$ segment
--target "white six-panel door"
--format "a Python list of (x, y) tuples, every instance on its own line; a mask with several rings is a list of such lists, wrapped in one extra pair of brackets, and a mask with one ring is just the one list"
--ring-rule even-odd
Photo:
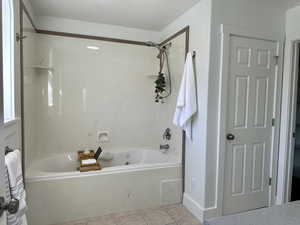
[(274, 98), (276, 67), (276, 60), (277, 44), (274, 42), (235, 36), (231, 36), (230, 43), (230, 58), (228, 87), (227, 126), (225, 170), (224, 197), (223, 213), (226, 215), (268, 206), (269, 196), (269, 181), (272, 139), (272, 120), (274, 104)]

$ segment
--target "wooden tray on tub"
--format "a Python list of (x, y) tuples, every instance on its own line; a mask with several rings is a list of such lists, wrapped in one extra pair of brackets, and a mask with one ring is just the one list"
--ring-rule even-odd
[(95, 155), (95, 151), (93, 150), (89, 150), (89, 154), (85, 154), (85, 151), (81, 150), (82, 151), (78, 151), (78, 158), (79, 162), (81, 160), (90, 159), (94, 159)]
[(91, 149), (89, 154), (85, 154), (85, 152), (83, 151), (78, 151), (78, 160), (80, 163), (80, 167), (77, 169), (81, 172), (85, 172), (101, 170), (101, 167), (99, 161), (98, 161), (94, 164), (83, 165), (82, 162), (82, 160), (90, 159), (94, 159), (95, 151)]
[(79, 170), (81, 172), (85, 172), (96, 171), (101, 170), (101, 167), (98, 161), (97, 162), (96, 164), (84, 165), (80, 165)]

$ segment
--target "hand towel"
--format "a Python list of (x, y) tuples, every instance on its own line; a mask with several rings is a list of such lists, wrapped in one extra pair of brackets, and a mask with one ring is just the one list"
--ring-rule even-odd
[(8, 212), (7, 217), (8, 225), (27, 225), (27, 222), (25, 212), (27, 208), (26, 201), (26, 193), (24, 187), (22, 170), (22, 166), (21, 153), (19, 150), (16, 150), (7, 154), (5, 157), (6, 170), (7, 184), (7, 200), (10, 201), (11, 199), (15, 199), (19, 200), (19, 209), (17, 213), (15, 214), (9, 214)]
[(177, 103), (173, 121), (174, 124), (179, 127), (186, 131), (186, 136), (190, 139), (192, 139), (192, 118), (197, 112), (197, 108), (196, 87), (194, 69), (192, 53), (190, 51), (187, 55), (182, 79), (178, 97), (177, 99)]

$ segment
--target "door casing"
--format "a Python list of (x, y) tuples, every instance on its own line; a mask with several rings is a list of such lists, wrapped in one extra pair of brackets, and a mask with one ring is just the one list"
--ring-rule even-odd
[(219, 97), (218, 127), (217, 162), (218, 167), (217, 170), (217, 183), (216, 204), (218, 217), (223, 215), (224, 182), (226, 139), (227, 100), (228, 98), (229, 59), (230, 49), (230, 40), (231, 36), (237, 36), (241, 37), (259, 39), (273, 42), (277, 44), (277, 56), (279, 56), (278, 63), (276, 70), (275, 87), (273, 118), (275, 118), (275, 124), (273, 130), (271, 150), (272, 148), (271, 157), (272, 157), (271, 162), (270, 176), (272, 179), (269, 195), (269, 207), (275, 203), (276, 195), (277, 172), (278, 162), (279, 136), (281, 100), (282, 80), (283, 48), (284, 39), (282, 34), (272, 33), (271, 34), (254, 30), (239, 28), (233, 26), (221, 25), (221, 38), (220, 71), (220, 81), (219, 86), (220, 90)]
[(287, 156), (287, 163), (286, 172), (284, 175), (286, 182), (285, 202), (289, 202), (291, 200), (292, 184), (293, 169), (294, 161), (294, 157), (295, 137), (294, 139), (293, 134), (295, 131), (296, 118), (297, 102), (297, 98), (299, 73), (300, 45), (300, 40), (298, 41), (294, 41), (292, 45), (293, 50), (292, 53), (292, 76), (291, 83), (290, 96), (291, 100), (289, 109), (288, 109), (290, 113), (290, 119), (288, 125), (288, 141), (286, 144), (288, 149)]
[[(1, 138), (1, 129), (3, 125), (3, 92), (2, 90), (4, 89), (1, 89), (0, 94), (0, 168), (2, 171), (2, 173), (0, 179), (0, 196), (5, 196), (5, 192), (3, 183), (4, 179), (3, 173), (4, 163), (4, 151), (2, 150), (3, 144)], [(2, 23), (0, 23), (0, 85), (2, 88), (3, 84), (3, 56), (2, 51), (3, 53), (2, 46)], [(7, 223), (6, 218), (6, 211), (0, 219), (0, 225), (4, 225)], [(2, 19), (2, 7), (0, 9), (0, 16)], [(0, 5), (2, 6), (2, 0), (0, 0)]]

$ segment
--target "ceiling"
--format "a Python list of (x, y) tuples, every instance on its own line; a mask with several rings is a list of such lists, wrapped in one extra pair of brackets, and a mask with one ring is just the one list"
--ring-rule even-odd
[(300, 0), (287, 0), (287, 8), (291, 8), (295, 6), (300, 4)]
[(124, 26), (152, 30), (160, 30), (201, 0), (31, 0), (36, 16), (46, 16), (66, 18), (94, 22)]

